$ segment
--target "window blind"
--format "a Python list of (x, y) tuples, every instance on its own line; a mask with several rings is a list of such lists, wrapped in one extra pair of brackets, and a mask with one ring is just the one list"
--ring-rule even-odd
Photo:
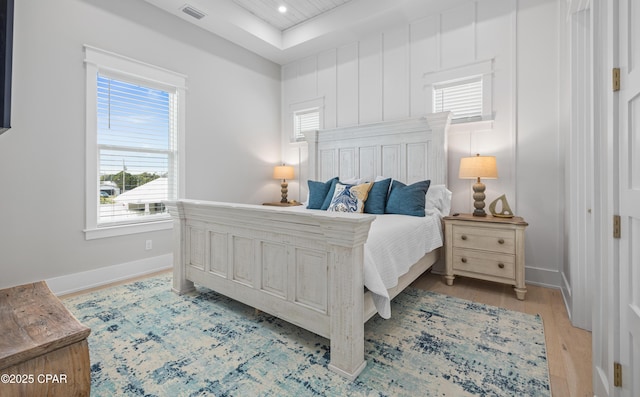
[(320, 113), (319, 108), (312, 108), (294, 112), (294, 140), (303, 140), (304, 136), (303, 131), (316, 130), (320, 128)]
[(98, 224), (125, 222), (148, 221), (149, 217), (167, 214), (162, 201), (175, 198), (175, 152), (176, 148), (175, 97), (171, 92), (98, 74), (97, 85), (97, 120), (98, 170), (100, 187), (98, 213)]
[(472, 78), (434, 84), (433, 89), (433, 96), (434, 112), (451, 111), (453, 114), (452, 118), (456, 120), (474, 118), (481, 118), (483, 114), (483, 96), (482, 77), (478, 76)]

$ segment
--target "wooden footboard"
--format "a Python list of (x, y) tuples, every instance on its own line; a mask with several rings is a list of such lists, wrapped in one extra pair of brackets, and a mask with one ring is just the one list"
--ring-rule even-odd
[[(174, 272), (173, 289), (180, 294), (192, 290), (194, 282), (330, 339), (330, 369), (353, 380), (364, 369), (364, 321), (376, 313), (370, 293), (364, 294), (363, 246), (367, 239), (373, 216), (364, 214), (346, 214), (322, 211), (312, 212), (298, 212), (272, 207), (187, 200), (165, 203), (174, 220)], [(308, 160), (298, 168), (303, 179), (325, 181), (336, 176), (343, 178), (359, 177), (369, 181), (382, 174), (408, 184), (427, 179), (434, 185), (447, 183), (446, 136), (451, 116), (448, 111), (416, 119), (396, 120), (306, 133)], [(439, 250), (425, 256), (388, 292), (392, 298), (438, 259)]]
[(350, 379), (355, 379), (365, 366), (364, 353), (364, 294), (363, 247), (375, 216), (359, 214), (346, 214), (321, 211), (311, 213), (288, 211), (272, 207), (186, 200), (165, 203), (174, 221), (174, 266), (173, 289), (178, 293), (185, 293), (193, 289), (194, 282), (330, 339), (331, 356), (329, 368)]

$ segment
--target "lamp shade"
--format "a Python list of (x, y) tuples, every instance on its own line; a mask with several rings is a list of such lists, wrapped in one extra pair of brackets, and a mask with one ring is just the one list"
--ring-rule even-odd
[(294, 178), (294, 168), (295, 167), (282, 165), (283, 166), (278, 166), (274, 167), (273, 178), (276, 179), (289, 180)]
[(460, 162), (459, 179), (475, 179), (477, 178), (494, 179), (498, 178), (496, 159), (494, 156), (478, 156), (461, 158)]

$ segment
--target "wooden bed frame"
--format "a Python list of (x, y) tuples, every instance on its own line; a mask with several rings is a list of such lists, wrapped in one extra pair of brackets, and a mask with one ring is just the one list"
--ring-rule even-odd
[[(346, 214), (321, 211), (293, 211), (276, 207), (191, 200), (180, 200), (165, 203), (174, 221), (174, 257), (173, 290), (181, 294), (194, 290), (194, 282), (320, 335), (330, 340), (330, 369), (352, 380), (356, 378), (366, 365), (364, 358), (364, 323), (376, 313), (370, 292), (364, 293), (363, 247), (375, 216), (366, 214)], [(311, 132), (307, 134), (309, 178), (324, 181), (336, 176), (343, 178), (360, 177), (371, 181), (378, 174), (409, 183), (431, 178), (433, 184), (446, 184), (446, 134), (450, 120), (450, 113), (438, 113), (422, 118)], [(439, 259), (439, 249), (426, 255), (399, 280), (398, 286), (388, 291), (392, 299)]]

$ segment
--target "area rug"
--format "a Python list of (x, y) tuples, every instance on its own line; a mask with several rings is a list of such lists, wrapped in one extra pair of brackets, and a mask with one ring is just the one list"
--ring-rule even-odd
[(327, 370), (330, 353), (328, 340), (201, 287), (195, 293), (179, 296), (171, 291), (171, 275), (169, 274), (62, 300), (83, 324), (91, 328), (89, 339), (92, 396), (434, 396), (549, 396), (550, 391), (543, 325), (540, 317), (506, 310), (416, 289), (407, 289), (392, 302), (392, 318), (388, 321), (376, 316), (365, 324), (365, 357), (368, 365), (353, 383)]

